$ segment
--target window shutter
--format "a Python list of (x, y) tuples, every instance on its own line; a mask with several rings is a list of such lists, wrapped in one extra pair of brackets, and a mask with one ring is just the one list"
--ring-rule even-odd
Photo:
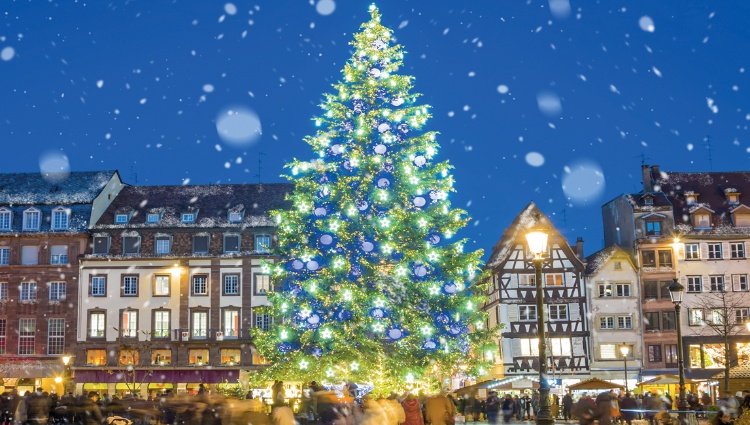
[(569, 320), (573, 321), (577, 321), (581, 320), (580, 304), (578, 303), (570, 303), (569, 305), (568, 303), (569, 315)]
[(731, 277), (732, 281), (732, 285), (733, 291), (737, 292), (742, 291), (740, 284), (740, 275), (732, 275)]
[(581, 356), (585, 355), (584, 348), (584, 342), (582, 337), (573, 337), (572, 340), (572, 352), (574, 356)]
[(700, 244), (699, 242), (700, 254), (700, 259), (707, 259), (708, 257), (708, 244), (705, 242), (701, 242)]
[(722, 248), (722, 258), (731, 258), (731, 248), (729, 242), (724, 242), (721, 244)]
[(515, 338), (511, 340), (511, 346), (512, 354), (514, 358), (521, 357), (522, 355), (521, 340), (517, 338)]
[(683, 276), (681, 276), (679, 280), (680, 284), (684, 287), (684, 291), (687, 292), (688, 290), (688, 288), (687, 277)]
[(685, 260), (686, 258), (685, 249), (685, 245), (686, 244), (683, 243), (679, 244), (677, 250), (677, 254), (678, 260)]
[(60, 246), (51, 246), (50, 250), (50, 254), (53, 256), (62, 255), (67, 255), (68, 249), (68, 247), (63, 245), (58, 245)]
[(508, 321), (511, 322), (516, 322), (519, 320), (518, 311), (518, 305), (512, 304), (511, 304), (507, 306), (508, 308)]
[(226, 234), (224, 244), (225, 242), (225, 247), (224, 251), (227, 252), (239, 252), (239, 236), (237, 235), (227, 235)]
[(22, 265), (34, 265), (38, 264), (38, 246), (22, 246)]
[(94, 237), (93, 254), (107, 254), (109, 250), (109, 237)]
[(209, 236), (195, 236), (193, 239), (193, 253), (208, 253), (209, 241)]
[(138, 254), (140, 247), (140, 237), (123, 237), (123, 254)]
[(702, 275), (701, 278), (702, 292), (710, 292), (711, 286), (710, 279), (709, 275)]

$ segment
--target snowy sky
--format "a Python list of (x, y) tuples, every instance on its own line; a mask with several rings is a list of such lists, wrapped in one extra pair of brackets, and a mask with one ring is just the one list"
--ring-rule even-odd
[[(402, 72), (416, 77), (415, 88), (435, 114), (425, 129), (440, 131), (441, 155), (456, 166), (457, 191), (451, 199), (475, 218), (462, 234), (488, 255), (503, 231), (530, 200), (535, 201), (569, 239), (584, 236), (587, 255), (602, 247), (601, 204), (621, 193), (639, 191), (641, 161), (672, 171), (748, 170), (750, 163), (750, 107), (747, 93), (750, 88), (750, 1), (609, 1), (541, 0), (515, 1), (380, 0), (382, 19), (408, 52)], [(350, 56), (352, 35), (368, 17), (369, 0), (170, 1), (23, 1), (2, 1), (0, 21), (0, 172), (33, 172), (67, 167), (73, 171), (117, 169), (130, 184), (183, 184), (278, 182), (286, 162), (315, 156), (301, 138), (315, 131), (311, 118), (320, 113), (319, 104)]]

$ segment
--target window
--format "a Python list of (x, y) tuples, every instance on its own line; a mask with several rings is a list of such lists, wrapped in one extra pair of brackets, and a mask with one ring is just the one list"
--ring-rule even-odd
[(170, 253), (171, 249), (171, 238), (167, 236), (159, 236), (155, 238), (155, 253), (159, 255), (165, 255)]
[(64, 230), (68, 229), (69, 217), (69, 211), (61, 207), (53, 210), (52, 213), (52, 230)]
[(37, 246), (22, 246), (22, 254), (21, 265), (38, 265), (38, 257), (39, 257), (38, 253), (39, 247)]
[(696, 213), (694, 216), (694, 224), (695, 228), (704, 229), (711, 229), (711, 221), (709, 213)]
[(704, 324), (704, 316), (703, 309), (699, 308), (688, 308), (688, 321), (690, 326), (699, 326)]
[(672, 261), (672, 251), (671, 249), (669, 250), (658, 250), (658, 254), (659, 264), (660, 267), (671, 268), (673, 264)]
[(240, 235), (229, 234), (224, 236), (224, 253), (238, 253), (240, 249)]
[(115, 217), (115, 223), (118, 224), (123, 224), (128, 222), (128, 215), (126, 214), (117, 214)]
[(153, 296), (170, 296), (170, 275), (155, 275), (154, 279)]
[(195, 214), (193, 213), (183, 213), (182, 216), (182, 222), (185, 223), (194, 223), (195, 221)]
[(10, 253), (10, 248), (8, 248), (2, 247), (4, 248), (0, 248), (0, 266), (5, 265), (9, 265)]
[(192, 277), (192, 286), (191, 284), (192, 291), (192, 295), (207, 295), (207, 281), (208, 275), (196, 275)]
[(748, 318), (750, 317), (750, 309), (746, 308), (736, 308), (735, 311), (735, 322), (738, 324), (743, 324), (747, 322), (748, 322)]
[(106, 354), (106, 350), (102, 349), (90, 349), (86, 351), (87, 353), (87, 365), (92, 366), (103, 366), (107, 364)]
[(41, 212), (35, 209), (31, 209), (23, 212), (23, 230), (40, 230), (40, 224)]
[(622, 270), (622, 262), (620, 261), (614, 261), (613, 264), (613, 269), (616, 270)]
[(255, 274), (254, 277), (255, 295), (266, 295), (267, 293), (272, 291), (270, 275), (259, 274)]
[(722, 248), (721, 243), (709, 243), (707, 244), (708, 248), (708, 258), (711, 259), (722, 259)]
[(556, 274), (548, 273), (544, 275), (545, 285), (547, 286), (563, 286), (563, 274)]
[(31, 318), (26, 318), (22, 319), (19, 319), (19, 326), (18, 355), (31, 355), (35, 354), (35, 334), (36, 328), (35, 323), (35, 319)]
[(65, 319), (59, 318), (48, 319), (48, 330), (47, 355), (61, 355), (64, 353), (65, 331)]
[(240, 295), (239, 280), (239, 275), (233, 274), (229, 275), (223, 275), (223, 295)]
[(643, 292), (645, 299), (659, 299), (659, 289), (658, 282), (654, 281), (644, 281), (644, 285)]
[(709, 369), (725, 369), (725, 363), (724, 344), (704, 344), (702, 347), (703, 360), (704, 368)]
[(224, 338), (235, 338), (239, 337), (240, 319), (239, 310), (233, 309), (225, 309), (223, 312), (223, 323), (222, 330)]
[(162, 366), (171, 365), (171, 349), (152, 349), (151, 352), (151, 365), (157, 365)]
[(701, 276), (687, 276), (687, 291), (690, 292), (702, 292), (702, 280)]
[(209, 360), (209, 353), (208, 349), (189, 349), (189, 365), (201, 365), (208, 364)]
[(519, 321), (537, 321), (537, 305), (519, 305)]
[(738, 365), (742, 365), (750, 363), (750, 344), (746, 343), (736, 343), (736, 348), (735, 352), (737, 353), (738, 361)]
[(644, 312), (644, 326), (646, 331), (656, 331), (660, 330), (659, 316), (659, 312)]
[(629, 284), (622, 283), (620, 284), (616, 284), (616, 296), (619, 297), (630, 297), (631, 295), (631, 285)]
[(139, 275), (123, 275), (122, 278), (121, 296), (126, 297), (138, 297), (139, 281)]
[(49, 282), (49, 301), (64, 301), (66, 298), (66, 282)]
[(121, 349), (119, 352), (119, 365), (139, 365), (139, 351), (131, 349)]
[(678, 353), (676, 344), (668, 344), (664, 346), (664, 351), (666, 363), (666, 367), (677, 367), (677, 353)]
[(538, 357), (539, 353), (538, 348), (539, 341), (538, 338), (520, 338), (521, 350), (521, 356), (528, 357), (535, 356), (533, 357)]
[(559, 357), (563, 356), (568, 357), (572, 356), (571, 341), (569, 338), (549, 338), (548, 340), (552, 356)]
[(105, 311), (90, 311), (89, 314), (89, 330), (88, 334), (90, 338), (105, 338), (106, 316)]
[(685, 255), (687, 260), (699, 260), (700, 258), (700, 251), (699, 244), (695, 243), (691, 244), (685, 244)]
[(0, 319), (0, 354), (6, 354), (7, 352), (7, 319)]
[(610, 330), (615, 328), (614, 320), (614, 316), (602, 316), (604, 317), (600, 317), (599, 321), (600, 329)]
[(20, 300), (25, 301), (32, 301), (37, 299), (37, 283), (33, 282), (22, 282), (20, 285)]
[(648, 348), (648, 358), (649, 362), (661, 362), (662, 360), (662, 353), (661, 346), (659, 345), (649, 345)]
[(98, 255), (105, 255), (109, 253), (110, 243), (110, 238), (107, 236), (97, 236), (93, 238), (93, 254)]
[(599, 284), (598, 287), (598, 293), (600, 298), (609, 297), (613, 297), (614, 293), (613, 292), (613, 285), (611, 284)]
[(567, 304), (557, 304), (553, 305), (549, 305), (549, 321), (555, 321), (568, 320), (568, 313)]
[(259, 253), (269, 253), (271, 250), (271, 235), (255, 235), (255, 251)]
[(123, 236), (123, 255), (131, 255), (138, 254), (140, 251), (141, 240), (140, 236)]
[(630, 316), (618, 316), (617, 319), (617, 328), (623, 330), (630, 330), (633, 328), (632, 317)]
[(221, 359), (221, 365), (234, 365), (240, 363), (240, 349), (220, 349)]
[(749, 291), (748, 284), (748, 279), (746, 273), (741, 275), (732, 275), (733, 291), (738, 292)]
[(228, 219), (229, 221), (234, 223), (239, 222), (241, 222), (243, 217), (243, 213), (241, 212), (230, 212), (228, 215)]
[(123, 310), (121, 313), (121, 318), (120, 333), (122, 337), (129, 338), (136, 338), (138, 335), (138, 310)]
[(533, 275), (520, 275), (519, 278), (519, 287), (535, 287), (535, 276)]
[(731, 258), (734, 259), (744, 259), (745, 255), (744, 242), (732, 242), (734, 243), (730, 243), (730, 248)]
[(68, 246), (62, 245), (57, 246), (50, 246), (50, 264), (55, 265), (59, 265), (68, 264)]
[(160, 220), (160, 214), (156, 213), (151, 213), (147, 214), (147, 222), (150, 223), (158, 223)]
[(207, 337), (208, 329), (208, 311), (194, 311), (192, 314), (192, 333), (191, 331), (192, 338), (200, 339), (204, 339)]
[(676, 330), (676, 326), (675, 313), (674, 311), (663, 311), (661, 315), (662, 317), (662, 330)]
[(0, 282), (0, 301), (4, 300), (8, 300), (8, 283), (6, 282)]
[(711, 292), (723, 292), (725, 291), (724, 282), (724, 276), (722, 275), (711, 275), (713, 276), (709, 276), (710, 284), (710, 288)]
[(10, 230), (11, 228), (12, 216), (12, 212), (6, 209), (0, 209), (0, 231), (5, 230)]
[(644, 201), (644, 205), (653, 205), (653, 198), (651, 197), (646, 197), (642, 200)]
[(102, 297), (106, 296), (106, 276), (91, 276), (90, 280), (89, 291), (89, 296), (96, 297)]
[(271, 330), (270, 329), (272, 321), (270, 314), (255, 314), (255, 327), (265, 331)]
[(641, 252), (642, 256), (642, 266), (645, 267), (656, 267), (656, 262), (655, 251), (651, 250), (645, 250)]
[(646, 235), (649, 236), (660, 236), (661, 234), (661, 222), (659, 221), (646, 221)]
[(617, 348), (616, 344), (600, 344), (600, 355), (601, 359), (617, 359)]
[(168, 338), (170, 333), (171, 326), (170, 325), (170, 318), (171, 314), (170, 310), (163, 310), (159, 309), (153, 311), (153, 334), (154, 338)]
[(709, 323), (713, 325), (720, 325), (724, 323), (724, 317), (723, 310), (721, 309), (712, 309), (710, 310), (709, 311), (710, 317), (710, 321)]
[(206, 235), (193, 236), (193, 254), (207, 254), (209, 251), (209, 237), (210, 236)]

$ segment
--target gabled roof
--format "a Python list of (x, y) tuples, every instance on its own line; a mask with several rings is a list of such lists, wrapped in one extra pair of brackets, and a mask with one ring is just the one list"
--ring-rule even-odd
[(635, 262), (632, 256), (625, 250), (615, 243), (598, 251), (585, 258), (586, 266), (586, 275), (591, 276), (595, 274), (612, 258), (626, 258), (630, 263), (632, 268), (636, 270)]
[[(659, 210), (663, 210), (663, 207), (670, 207), (672, 206), (669, 200), (664, 193), (658, 192), (643, 192), (645, 193), (627, 194), (626, 197), (633, 207), (637, 208), (642, 211), (652, 208)], [(645, 204), (645, 198), (652, 198), (652, 204)]]
[(0, 205), (31, 205), (54, 204), (64, 205), (92, 203), (111, 178), (119, 172), (116, 171), (89, 171), (85, 172), (55, 173), (10, 173), (0, 174)]
[(744, 204), (740, 204), (730, 208), (729, 212), (733, 214), (739, 211), (740, 210), (748, 210), (746, 211), (750, 212), (750, 207)]
[[(241, 228), (248, 227), (270, 227), (276, 225), (268, 214), (271, 210), (291, 208), (291, 201), (286, 200), (287, 194), (291, 194), (294, 186), (288, 183), (270, 184), (204, 185), (158, 186), (128, 186), (123, 188), (98, 221), (92, 228), (97, 230), (108, 229), (196, 227), (202, 228), (223, 227)], [(238, 208), (245, 209), (242, 222), (228, 222), (228, 212)], [(133, 211), (129, 223), (115, 224), (115, 214), (121, 211)], [(195, 223), (182, 223), (181, 213), (200, 210)], [(158, 223), (147, 223), (147, 215), (155, 209), (160, 209), (164, 211)]]
[[(510, 226), (505, 230), (501, 238), (495, 245), (492, 253), (486, 267), (491, 268), (496, 266), (506, 260), (516, 245), (516, 240), (523, 236), (527, 232), (533, 229), (543, 229), (547, 232), (549, 241), (561, 241), (567, 245), (567, 241), (543, 213), (539, 209), (534, 202), (530, 202), (518, 216), (514, 220)], [(583, 264), (577, 256), (573, 255), (570, 259), (576, 267), (583, 268)]]

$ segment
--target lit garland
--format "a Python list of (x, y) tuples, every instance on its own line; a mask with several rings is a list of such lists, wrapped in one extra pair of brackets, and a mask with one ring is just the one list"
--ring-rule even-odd
[(275, 212), (278, 228), (280, 263), (262, 265), (272, 273), (276, 291), (268, 296), (272, 306), (265, 310), (277, 317), (271, 331), (253, 330), (255, 345), (272, 366), (257, 375), (262, 379), (372, 382), (376, 374), (378, 390), (398, 389), (431, 372), (452, 373), (457, 365), (468, 365), (467, 373), (474, 376), (487, 369), (485, 352), (494, 352), (493, 330), (486, 329), (486, 314), (479, 308), (485, 300), (484, 281), (479, 274), (482, 251), (464, 253), (465, 240), (450, 241), (470, 220), (465, 211), (451, 208), (448, 198), (454, 183), (448, 162), (437, 162), (436, 132), (422, 131), (430, 115), (428, 106), (415, 103), (420, 94), (411, 93), (413, 77), (397, 74), (403, 60), (403, 47), (391, 44), (393, 31), (381, 25), (377, 7), (370, 6), (371, 17), (352, 42), (356, 52), (343, 69), (343, 80), (334, 85), (334, 93), (325, 95), (322, 115), (315, 118), (316, 134), (305, 139), (318, 157), (305, 162), (296, 159), (286, 166), (295, 185), (291, 209)]

